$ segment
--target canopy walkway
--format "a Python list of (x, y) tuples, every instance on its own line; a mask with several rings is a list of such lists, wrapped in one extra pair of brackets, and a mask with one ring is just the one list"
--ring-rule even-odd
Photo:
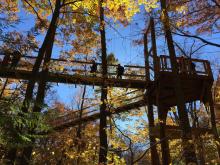
[[(104, 79), (101, 77), (97, 77), (82, 75), (77, 74), (73, 75), (66, 74), (62, 73), (48, 73), (47, 77), (45, 77), (45, 80), (48, 82), (58, 83), (71, 84), (91, 85), (96, 86), (100, 86), (104, 84), (108, 86), (120, 87), (125, 88), (134, 88), (141, 89), (145, 88), (146, 84), (151, 83), (141, 80), (134, 80), (120, 79), (112, 78)], [(21, 79), (26, 80), (30, 80), (32, 77), (32, 73), (31, 71), (21, 70), (1, 69), (0, 72), (0, 77), (4, 78)], [(41, 79), (42, 74), (38, 73), (36, 76), (36, 81), (42, 80)]]
[[(123, 112), (132, 110), (147, 105), (148, 103), (145, 97), (146, 96), (149, 96), (151, 97), (151, 100), (154, 105), (157, 105), (157, 101), (156, 97), (157, 91), (157, 83), (162, 82), (160, 85), (161, 90), (160, 97), (161, 102), (167, 107), (171, 107), (176, 105), (175, 93), (171, 82), (173, 81), (172, 75), (171, 68), (165, 61), (169, 60), (167, 56), (161, 56), (161, 61), (162, 59), (165, 65), (161, 65), (160, 69), (159, 78), (154, 81), (150, 81), (149, 85), (144, 85), (147, 90), (144, 94), (145, 96), (142, 97), (139, 97), (139, 100), (135, 100), (138, 98), (134, 98), (134, 102), (116, 108), (112, 108), (106, 112), (107, 116), (114, 114), (122, 113)], [(207, 90), (210, 90), (213, 79), (210, 70), (209, 62), (204, 60), (194, 60), (194, 62), (198, 62), (203, 64), (199, 67), (204, 69), (198, 69), (198, 72), (192, 73), (186, 70), (186, 72), (180, 74), (181, 82), (182, 82), (182, 86), (184, 90), (185, 102), (191, 102), (206, 97)], [(54, 129), (58, 130), (77, 125), (77, 124), (92, 121), (99, 119), (100, 115), (99, 110), (91, 111), (91, 112), (87, 110), (83, 115), (81, 119), (79, 119), (77, 114), (80, 111), (76, 111), (63, 116), (56, 119), (50, 123), (53, 125)], [(132, 101), (132, 98), (129, 100)], [(147, 81), (142, 81), (145, 82)]]
[[(104, 85), (108, 86), (125, 88), (148, 89), (144, 96), (150, 96), (151, 102), (155, 105), (157, 105), (157, 90), (159, 85), (160, 93), (159, 100), (167, 107), (176, 106), (176, 101), (175, 92), (173, 86), (173, 77), (171, 65), (169, 57), (162, 55), (157, 58), (158, 63), (157, 70), (159, 71), (157, 79), (151, 76), (150, 80), (146, 81), (145, 72), (146, 67), (140, 66), (125, 65), (125, 73), (122, 79), (116, 79), (116, 69), (117, 65), (108, 65), (108, 77), (104, 79), (101, 75), (99, 69), (95, 75), (90, 74), (90, 70), (84, 68), (88, 68), (93, 63), (89, 62), (72, 60), (71, 62), (63, 59), (52, 59), (49, 71), (47, 77), (43, 77), (47, 82), (77, 84), (100, 86)], [(179, 73), (185, 98), (185, 102), (189, 102), (197, 100), (205, 99), (207, 92), (211, 88), (213, 80), (209, 62), (205, 60), (193, 59), (185, 59), (185, 67), (180, 69)], [(20, 63), (15, 70), (8, 67), (1, 67), (0, 72), (0, 77), (7, 78), (28, 80), (32, 78), (32, 64), (36, 59), (35, 57), (25, 56), (20, 60)], [(85, 112), (84, 110), (82, 119), (77, 118), (77, 112), (73, 112), (58, 118), (53, 121), (52, 124), (55, 129), (61, 129), (73, 126), (79, 123), (91, 121), (99, 119), (99, 111)], [(127, 111), (147, 105), (147, 100), (143, 97), (137, 101), (135, 97), (134, 102), (106, 111), (107, 115), (115, 114)], [(37, 81), (42, 79), (41, 70), (35, 77)], [(62, 66), (63, 69), (58, 69), (52, 66)], [(191, 63), (195, 64), (195, 69), (191, 68)], [(154, 69), (150, 67), (146, 69), (152, 70)], [(75, 65), (73, 67), (70, 63)], [(176, 59), (180, 61), (180, 58)]]
[[(101, 77), (100, 67), (95, 75), (90, 73), (90, 68), (88, 67), (92, 65), (92, 62), (80, 61), (73, 60), (69, 61), (61, 59), (52, 59), (50, 63), (50, 67), (49, 72), (47, 77), (42, 77), (48, 82), (60, 83), (77, 84), (89, 85), (98, 86), (105, 85), (115, 87), (144, 89), (155, 81), (146, 81), (145, 70), (146, 68), (143, 66), (125, 65), (125, 73), (122, 79), (116, 79), (116, 69), (117, 65), (108, 65), (108, 77), (106, 78)], [(14, 69), (7, 67), (0, 67), (0, 77), (7, 78), (29, 80), (33, 78), (32, 71), (32, 66), (37, 57), (25, 56), (21, 58), (18, 66)], [(184, 68), (183, 74), (183, 78), (190, 78), (195, 79), (202, 78), (202, 79), (212, 77), (210, 66), (208, 61), (195, 59), (189, 59), (191, 60), (186, 60), (188, 64), (185, 65), (189, 67)], [(168, 56), (159, 56), (158, 59), (158, 69), (160, 73), (160, 77), (165, 76), (172, 76), (172, 71), (170, 63), (170, 60)], [(41, 69), (35, 77), (36, 81), (38, 81), (42, 78)], [(192, 68), (190, 68), (190, 63), (196, 63), (196, 70), (192, 72)], [(148, 69), (154, 70), (150, 66)], [(99, 67), (101, 63), (97, 63)]]
[[(175, 92), (173, 86), (174, 80), (171, 67), (169, 56), (161, 56), (157, 58), (158, 62), (157, 70), (159, 71), (158, 78), (150, 77), (150, 80), (146, 81), (145, 72), (145, 68), (141, 66), (126, 66), (126, 72), (122, 79), (116, 79), (116, 65), (108, 65), (109, 70), (107, 79), (102, 78), (99, 70), (95, 75), (90, 74), (89, 69), (85, 70), (81, 68), (90, 68), (85, 65), (91, 65), (91, 62), (77, 61), (70, 61), (76, 65), (75, 68), (67, 67), (65, 69), (65, 65), (68, 61), (60, 59), (52, 59), (51, 63), (61, 66), (64, 66), (64, 69), (58, 70), (51, 65), (47, 77), (40, 77), (42, 76), (41, 71), (36, 74), (36, 81), (40, 81), (43, 78), (48, 82), (60, 83), (77, 84), (100, 86), (104, 85), (108, 86), (117, 87), (142, 89), (147, 91), (142, 95), (127, 99), (119, 100), (122, 102), (128, 103), (115, 108), (108, 104), (109, 109), (105, 111), (107, 116), (108, 116), (136, 109), (147, 105), (149, 101), (145, 98), (150, 95), (150, 100), (153, 104), (158, 106), (158, 100), (157, 95), (158, 89), (160, 89), (160, 93), (159, 97), (160, 103), (167, 107), (171, 107), (176, 105), (176, 101)], [(207, 94), (209, 90), (211, 90), (213, 79), (209, 62), (205, 60), (191, 59), (185, 59), (185, 67), (180, 69), (179, 74), (185, 98), (184, 97), (185, 102), (190, 102), (198, 100), (207, 100)], [(58, 117), (51, 121), (48, 123), (57, 131), (83, 123), (87, 122), (94, 121), (100, 118), (100, 113), (98, 109), (90, 111), (89, 106), (83, 109), (81, 118), (79, 118), (79, 111), (70, 112)], [(24, 59), (20, 61), (20, 64), (15, 70), (8, 67), (1, 67), (0, 72), (0, 77), (7, 78), (28, 80), (32, 78), (31, 66), (33, 66), (31, 61), (36, 59), (33, 57), (23, 57)], [(181, 129), (178, 127), (166, 126), (166, 134), (172, 139), (177, 139), (181, 138)], [(212, 129), (198, 129), (193, 128), (194, 135), (203, 134), (212, 132)], [(159, 127), (152, 127), (150, 133), (155, 137), (160, 138)], [(192, 68), (192, 63), (195, 64), (195, 69)], [(91, 106), (96, 106), (101, 104), (97, 104)], [(177, 60), (181, 60), (178, 57)], [(132, 91), (136, 93), (136, 90)], [(147, 68), (152, 70), (152, 68)]]
[[(149, 82), (145, 81), (145, 66), (140, 66), (124, 65), (125, 71), (122, 79), (116, 79), (117, 71), (117, 65), (108, 65), (108, 77), (104, 79), (101, 75), (101, 64), (97, 62), (98, 69), (95, 74), (90, 73), (90, 69), (92, 62), (81, 61), (73, 60), (68, 61), (63, 59), (51, 59), (49, 71), (48, 76), (43, 78), (48, 82), (60, 83), (75, 84), (89, 85), (98, 86), (104, 85), (117, 87), (128, 88), (136, 88), (143, 89)], [(14, 69), (7, 67), (1, 67), (0, 72), (0, 77), (6, 78), (29, 80), (33, 77), (32, 70), (33, 64), (36, 59), (36, 57), (27, 56), (23, 56), (19, 62), (18, 66)], [(36, 82), (42, 79), (41, 68), (37, 75), (35, 75)]]

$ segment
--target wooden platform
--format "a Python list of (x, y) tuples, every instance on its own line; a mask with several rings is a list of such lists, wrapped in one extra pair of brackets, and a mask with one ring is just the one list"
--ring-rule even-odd
[[(211, 90), (211, 89), (213, 82), (213, 78), (209, 76), (205, 75), (193, 75), (179, 74), (180, 77), (182, 89), (184, 93), (184, 98), (185, 102), (191, 102), (203, 98), (205, 99), (207, 93), (206, 92)], [(160, 102), (167, 107), (171, 107), (176, 105), (176, 97), (174, 87), (174, 78), (171, 72), (161, 72), (160, 71), (158, 80), (155, 83), (160, 91), (159, 98), (160, 96)], [(151, 97), (153, 104), (157, 105), (156, 98), (156, 96), (157, 92), (156, 87), (151, 94), (152, 97)]]
[[(47, 82), (61, 83), (72, 84), (92, 85), (97, 86), (101, 86), (105, 84), (107, 86), (119, 87), (124, 88), (132, 88), (143, 89), (152, 82), (147, 82), (143, 80), (137, 80), (109, 78), (105, 80), (103, 78), (99, 77), (90, 76), (86, 76), (75, 74), (73, 75), (57, 73), (49, 73), (47, 78), (46, 79)], [(3, 69), (5, 70), (0, 69), (0, 77), (5, 78), (19, 79), (28, 80), (31, 78), (33, 72), (24, 70), (19, 70)], [(41, 76), (41, 73), (37, 73), (39, 74), (36, 77), (36, 81), (40, 80)]]
[[(168, 136), (168, 139), (179, 139), (181, 138), (181, 134), (182, 132), (179, 126), (169, 126), (167, 125), (165, 129), (165, 133), (166, 135), (164, 136)], [(207, 128), (192, 128), (192, 134), (195, 136), (207, 134), (213, 134), (213, 131), (211, 129)], [(160, 138), (160, 133), (159, 135), (160, 129), (159, 131), (159, 126), (155, 126), (155, 127), (148, 128), (151, 129), (150, 134), (151, 135), (157, 138)]]

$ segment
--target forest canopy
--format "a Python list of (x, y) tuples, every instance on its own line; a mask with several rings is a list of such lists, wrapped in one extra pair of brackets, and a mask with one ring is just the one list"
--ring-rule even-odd
[(220, 164), (220, 141), (219, 136), (220, 112), (220, 60), (219, 56), (220, 48), (220, 0), (67, 0), (1, 0), (0, 5), (0, 138), (0, 164), (16, 164), (20, 165), (37, 164), (85, 165), (96, 164), (102, 165), (145, 164)]

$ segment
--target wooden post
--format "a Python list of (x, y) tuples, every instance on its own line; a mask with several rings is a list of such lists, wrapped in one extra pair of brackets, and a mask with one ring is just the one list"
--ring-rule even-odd
[(148, 82), (150, 80), (150, 76), (149, 61), (149, 57), (148, 48), (148, 44), (147, 33), (145, 33), (144, 36), (144, 52), (145, 66), (145, 78), (146, 76), (145, 80)]
[(100, 23), (100, 29), (101, 39), (102, 63), (102, 70), (103, 84), (101, 88), (101, 103), (102, 101), (100, 108), (100, 121), (99, 134), (100, 142), (99, 159), (99, 163), (102, 164), (107, 164), (107, 153), (108, 149), (107, 136), (106, 130), (107, 126), (107, 116), (106, 112), (107, 106), (106, 107), (107, 93), (107, 87), (105, 84), (105, 79), (107, 79), (107, 56), (106, 43), (105, 30), (104, 11), (103, 7), (102, 6), (103, 0), (101, 0), (99, 1)]
[[(80, 153), (82, 149), (81, 147), (82, 147), (80, 140), (82, 135), (81, 136), (82, 132), (82, 125), (81, 121), (78, 125), (76, 136), (77, 140), (77, 152)], [(83, 113), (84, 104), (86, 91), (86, 84), (83, 88), (83, 91), (81, 99), (82, 99), (80, 107), (79, 116), (78, 118), (81, 120)], [(76, 165), (80, 165), (80, 158), (77, 158), (76, 163)]]
[(162, 159), (163, 165), (169, 165), (171, 161), (170, 158), (169, 141), (168, 142), (169, 138), (170, 137), (167, 137), (165, 132), (166, 124), (166, 115), (164, 111), (168, 111), (161, 105), (159, 105), (158, 108), (159, 119), (160, 133), (161, 148), (162, 152)]
[(176, 56), (172, 35), (170, 27), (170, 23), (168, 14), (166, 0), (160, 0), (162, 13), (162, 20), (164, 28), (165, 36), (167, 40), (168, 47), (171, 63), (172, 72), (173, 76), (173, 86), (175, 91), (177, 104), (179, 117), (180, 119), (180, 126), (182, 130), (183, 151), (184, 159), (185, 157), (186, 164), (193, 163), (197, 164), (197, 159), (196, 157), (194, 144), (192, 142), (192, 136), (188, 115), (186, 111), (184, 98), (183, 91), (181, 87), (181, 84), (179, 76), (178, 71)]
[[(156, 38), (155, 31), (154, 19), (151, 16), (150, 20), (151, 32), (151, 37), (152, 47), (153, 55), (154, 73), (154, 80), (157, 80), (159, 77), (159, 62), (157, 54)], [(163, 122), (160, 122), (159, 127), (160, 125), (160, 138), (161, 142), (162, 158), (162, 164), (167, 165), (169, 165), (170, 159), (169, 147), (168, 142), (165, 136), (165, 127)], [(158, 109), (159, 120), (163, 121), (163, 108), (160, 102), (159, 94), (160, 92), (160, 88), (159, 84), (157, 84), (157, 89), (156, 89), (157, 94), (156, 94), (157, 99), (157, 103)]]
[(153, 57), (153, 62), (154, 68), (153, 66), (154, 70), (154, 79), (157, 79), (158, 77), (159, 70), (158, 65), (159, 67), (157, 52), (157, 47), (156, 42), (155, 29), (154, 20), (151, 16), (150, 20), (151, 36), (152, 47)]
[(160, 136), (162, 156), (162, 164), (165, 165), (169, 165), (171, 160), (170, 159), (170, 154), (168, 138), (166, 135), (165, 130), (166, 125), (166, 121), (167, 109), (165, 109), (165, 108), (160, 102), (160, 84), (159, 82), (157, 89), (157, 93), (156, 95), (158, 111), (159, 123), (160, 133), (159, 131)]
[[(152, 165), (159, 165), (160, 163), (159, 155), (158, 154), (157, 150), (156, 141), (155, 137), (151, 135), (151, 128), (155, 126), (154, 124), (154, 120), (153, 105), (151, 103), (150, 99), (148, 94), (146, 97), (146, 100), (148, 104), (148, 113), (147, 113), (149, 125), (149, 137), (150, 141), (151, 155), (151, 159)], [(145, 74), (147, 83), (149, 81), (150, 81), (149, 63), (149, 56), (148, 49), (147, 36), (148, 30), (144, 35), (144, 52), (145, 64), (145, 68), (146, 74)], [(146, 89), (149, 90), (151, 89)]]
[(6, 87), (8, 84), (8, 78), (6, 78), (6, 81), (5, 81), (3, 86), (1, 90), (0, 96), (0, 100), (2, 98)]

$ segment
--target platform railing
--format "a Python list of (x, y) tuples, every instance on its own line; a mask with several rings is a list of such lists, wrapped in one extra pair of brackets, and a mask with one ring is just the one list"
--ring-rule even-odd
[[(179, 74), (197, 75), (204, 76), (208, 76), (212, 77), (212, 73), (209, 61), (205, 60), (195, 59), (191, 58), (177, 57), (178, 70)], [(169, 56), (162, 55), (158, 57), (159, 63), (159, 71), (166, 72), (172, 72), (172, 70), (170, 58)]]

